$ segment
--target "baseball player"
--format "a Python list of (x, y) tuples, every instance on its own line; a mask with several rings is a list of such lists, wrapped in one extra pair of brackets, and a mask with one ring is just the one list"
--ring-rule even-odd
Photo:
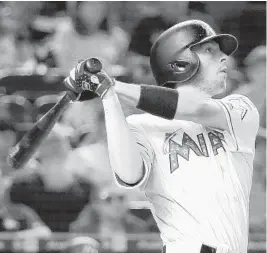
[[(110, 164), (119, 185), (128, 188), (141, 188), (152, 205), (152, 212), (160, 230), (165, 252), (170, 253), (186, 252), (190, 253), (247, 252), (249, 227), (248, 219), (249, 213), (249, 198), (252, 180), (255, 139), (259, 124), (259, 117), (257, 109), (247, 97), (233, 94), (222, 99), (212, 99), (213, 95), (220, 93), (225, 89), (227, 73), (226, 65), (227, 57), (235, 52), (238, 46), (236, 38), (228, 34), (218, 34), (207, 24), (198, 20), (191, 20), (177, 24), (161, 34), (152, 47), (150, 56), (151, 68), (158, 86), (138, 85), (124, 83), (112, 80), (105, 72), (91, 73), (84, 70), (85, 61), (78, 64), (71, 72), (66, 81), (66, 86), (76, 92), (79, 88), (95, 93), (101, 98), (104, 110)], [(124, 101), (148, 113), (131, 116), (125, 119), (118, 97)]]

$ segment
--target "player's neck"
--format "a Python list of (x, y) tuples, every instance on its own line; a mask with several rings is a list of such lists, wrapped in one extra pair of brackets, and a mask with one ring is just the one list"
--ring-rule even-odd
[[(192, 89), (192, 87), (195, 92), (199, 92), (203, 94), (204, 93), (206, 97), (207, 98), (211, 98), (213, 95), (208, 91), (210, 90), (205, 89), (203, 86), (192, 84), (188, 85), (184, 85), (183, 87), (189, 87), (187, 88)], [(178, 90), (179, 93), (179, 88), (182, 86), (178, 86), (176, 89)]]
[[(192, 87), (197, 91), (204, 93), (210, 98), (216, 94), (213, 89), (214, 85), (207, 80), (201, 75), (196, 75), (196, 76), (189, 80), (183, 83), (182, 84), (184, 86), (188, 86)], [(177, 84), (175, 88), (177, 89), (178, 88), (182, 85), (180, 84)]]

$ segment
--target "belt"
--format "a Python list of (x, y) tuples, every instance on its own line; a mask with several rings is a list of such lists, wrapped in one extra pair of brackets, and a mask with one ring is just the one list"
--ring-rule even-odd
[[(210, 246), (203, 244), (202, 244), (201, 248), (200, 253), (216, 253), (217, 250), (215, 250), (217, 249)], [(162, 253), (166, 253), (166, 244), (165, 246), (164, 244)], [(187, 253), (185, 252), (176, 252), (179, 253)]]

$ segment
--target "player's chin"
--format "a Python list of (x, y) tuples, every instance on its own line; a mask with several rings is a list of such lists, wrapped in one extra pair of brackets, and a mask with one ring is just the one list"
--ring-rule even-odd
[(222, 74), (218, 76), (218, 86), (221, 88), (225, 89), (226, 87), (227, 74)]
[(225, 92), (226, 88), (226, 80), (224, 79), (221, 80), (220, 79), (216, 86), (216, 91), (213, 93), (217, 95)]

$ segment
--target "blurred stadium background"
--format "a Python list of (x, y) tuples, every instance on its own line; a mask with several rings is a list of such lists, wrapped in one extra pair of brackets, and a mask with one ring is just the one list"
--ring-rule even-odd
[[(175, 23), (188, 19), (200, 19), (211, 24), (217, 31), (234, 34), (239, 40), (239, 49), (230, 60), (227, 91), (222, 96), (232, 93), (241, 93), (247, 95), (256, 105), (260, 113), (260, 128), (257, 139), (255, 163), (251, 195), (249, 252), (266, 252), (266, 79), (266, 1), (252, 1), (221, 1), (193, 2), (189, 1), (165, 2), (92, 2), (38, 1), (26, 2), (0, 2), (0, 162), (1, 169), (0, 234), (0, 252), (98, 252), (161, 252), (161, 247), (157, 227), (150, 213), (148, 204), (140, 192), (130, 191), (125, 192), (113, 186), (111, 173), (95, 161), (95, 167), (87, 168), (86, 143), (91, 138), (89, 129), (96, 126), (93, 114), (91, 119), (85, 120), (83, 116), (87, 109), (81, 104), (66, 111), (56, 126), (54, 132), (46, 141), (41, 150), (42, 155), (30, 161), (24, 169), (15, 171), (6, 164), (6, 156), (9, 148), (17, 142), (33, 123), (56, 103), (65, 89), (61, 82), (78, 60), (90, 57), (100, 57), (104, 62), (104, 66), (108, 73), (117, 79), (131, 82), (153, 84), (148, 58), (150, 46), (161, 32)], [(135, 113), (130, 109), (125, 107), (125, 114)]]

